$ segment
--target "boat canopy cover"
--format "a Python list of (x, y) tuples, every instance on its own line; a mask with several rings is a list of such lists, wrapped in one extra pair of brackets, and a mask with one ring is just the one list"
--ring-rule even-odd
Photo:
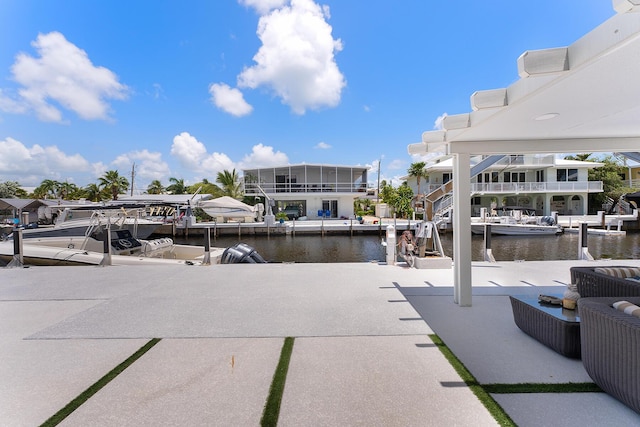
[(218, 198), (199, 202), (196, 207), (203, 209), (208, 214), (212, 216), (221, 216), (225, 217), (242, 216), (254, 216), (256, 213), (256, 207), (248, 205), (231, 197), (225, 196)]

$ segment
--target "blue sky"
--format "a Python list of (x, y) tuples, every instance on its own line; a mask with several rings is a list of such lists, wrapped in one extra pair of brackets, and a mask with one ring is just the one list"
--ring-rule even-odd
[(114, 168), (127, 177), (136, 163), (135, 191), (143, 191), (154, 178), (169, 185), (169, 177), (182, 178), (188, 185), (206, 178), (213, 181), (218, 171), (305, 163), (372, 166), (370, 179), (377, 180), (377, 161), (381, 161), (381, 178), (396, 183), (411, 163), (422, 159), (408, 155), (406, 145), (420, 141), (422, 132), (434, 129), (442, 115), (467, 113), (472, 92), (505, 87), (518, 79), (516, 60), (523, 51), (567, 46), (615, 14), (610, 0), (471, 1), (402, 0), (395, 2), (375, 0), (214, 0), (169, 1), (75, 0), (1, 0), (0, 5), (0, 181), (13, 180), (25, 186), (35, 186), (45, 179), (72, 182), (83, 187)]

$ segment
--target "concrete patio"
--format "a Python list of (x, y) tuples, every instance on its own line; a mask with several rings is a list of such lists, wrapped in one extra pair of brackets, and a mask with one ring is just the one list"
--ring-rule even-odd
[[(373, 263), (343, 264), (280, 264), (144, 267), (52, 267), (0, 269), (0, 418), (6, 426), (34, 426), (42, 423), (154, 337), (162, 340), (63, 421), (64, 426), (219, 425), (258, 425), (285, 337), (295, 337), (278, 426), (365, 426), (498, 425), (427, 335), (437, 334), (481, 384), (591, 382), (580, 360), (566, 359), (520, 331), (513, 322), (508, 294), (562, 293), (569, 280), (569, 267), (589, 261), (525, 262), (473, 263), (473, 307), (460, 307), (453, 302), (453, 269), (419, 270)], [(631, 425), (640, 423), (640, 415), (604, 393), (492, 394), (518, 426)], [(640, 260), (589, 262), (640, 266)]]

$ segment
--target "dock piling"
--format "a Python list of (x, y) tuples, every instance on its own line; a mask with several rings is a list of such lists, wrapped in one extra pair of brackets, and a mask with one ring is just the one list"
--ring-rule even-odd
[(580, 224), (579, 235), (579, 248), (578, 259), (583, 260), (594, 260), (593, 256), (589, 253), (588, 248), (588, 223), (584, 222)]
[(17, 229), (13, 231), (14, 253), (12, 260), (8, 263), (7, 267), (22, 267), (24, 264), (23, 252), (22, 229)]
[(484, 262), (497, 262), (492, 254), (491, 243), (491, 224), (484, 224)]
[(210, 250), (210, 229), (208, 226), (205, 230), (204, 245), (204, 256), (203, 260), (202, 265), (210, 265), (211, 263)]

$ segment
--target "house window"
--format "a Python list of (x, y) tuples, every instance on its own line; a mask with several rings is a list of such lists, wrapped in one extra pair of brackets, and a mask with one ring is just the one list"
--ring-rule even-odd
[(443, 173), (443, 184), (449, 182), (451, 179), (451, 174), (447, 173)]
[(578, 181), (578, 170), (576, 169), (558, 169), (557, 172), (557, 182), (572, 181)]
[(494, 173), (482, 173), (477, 176), (477, 182), (480, 183), (485, 183), (498, 182), (497, 178), (498, 176), (496, 172), (492, 172)]
[(525, 182), (525, 173), (523, 172), (505, 172), (504, 175), (504, 181), (505, 183), (512, 182)]
[(544, 182), (544, 171), (542, 170), (538, 170), (540, 171), (536, 171), (536, 182)]

